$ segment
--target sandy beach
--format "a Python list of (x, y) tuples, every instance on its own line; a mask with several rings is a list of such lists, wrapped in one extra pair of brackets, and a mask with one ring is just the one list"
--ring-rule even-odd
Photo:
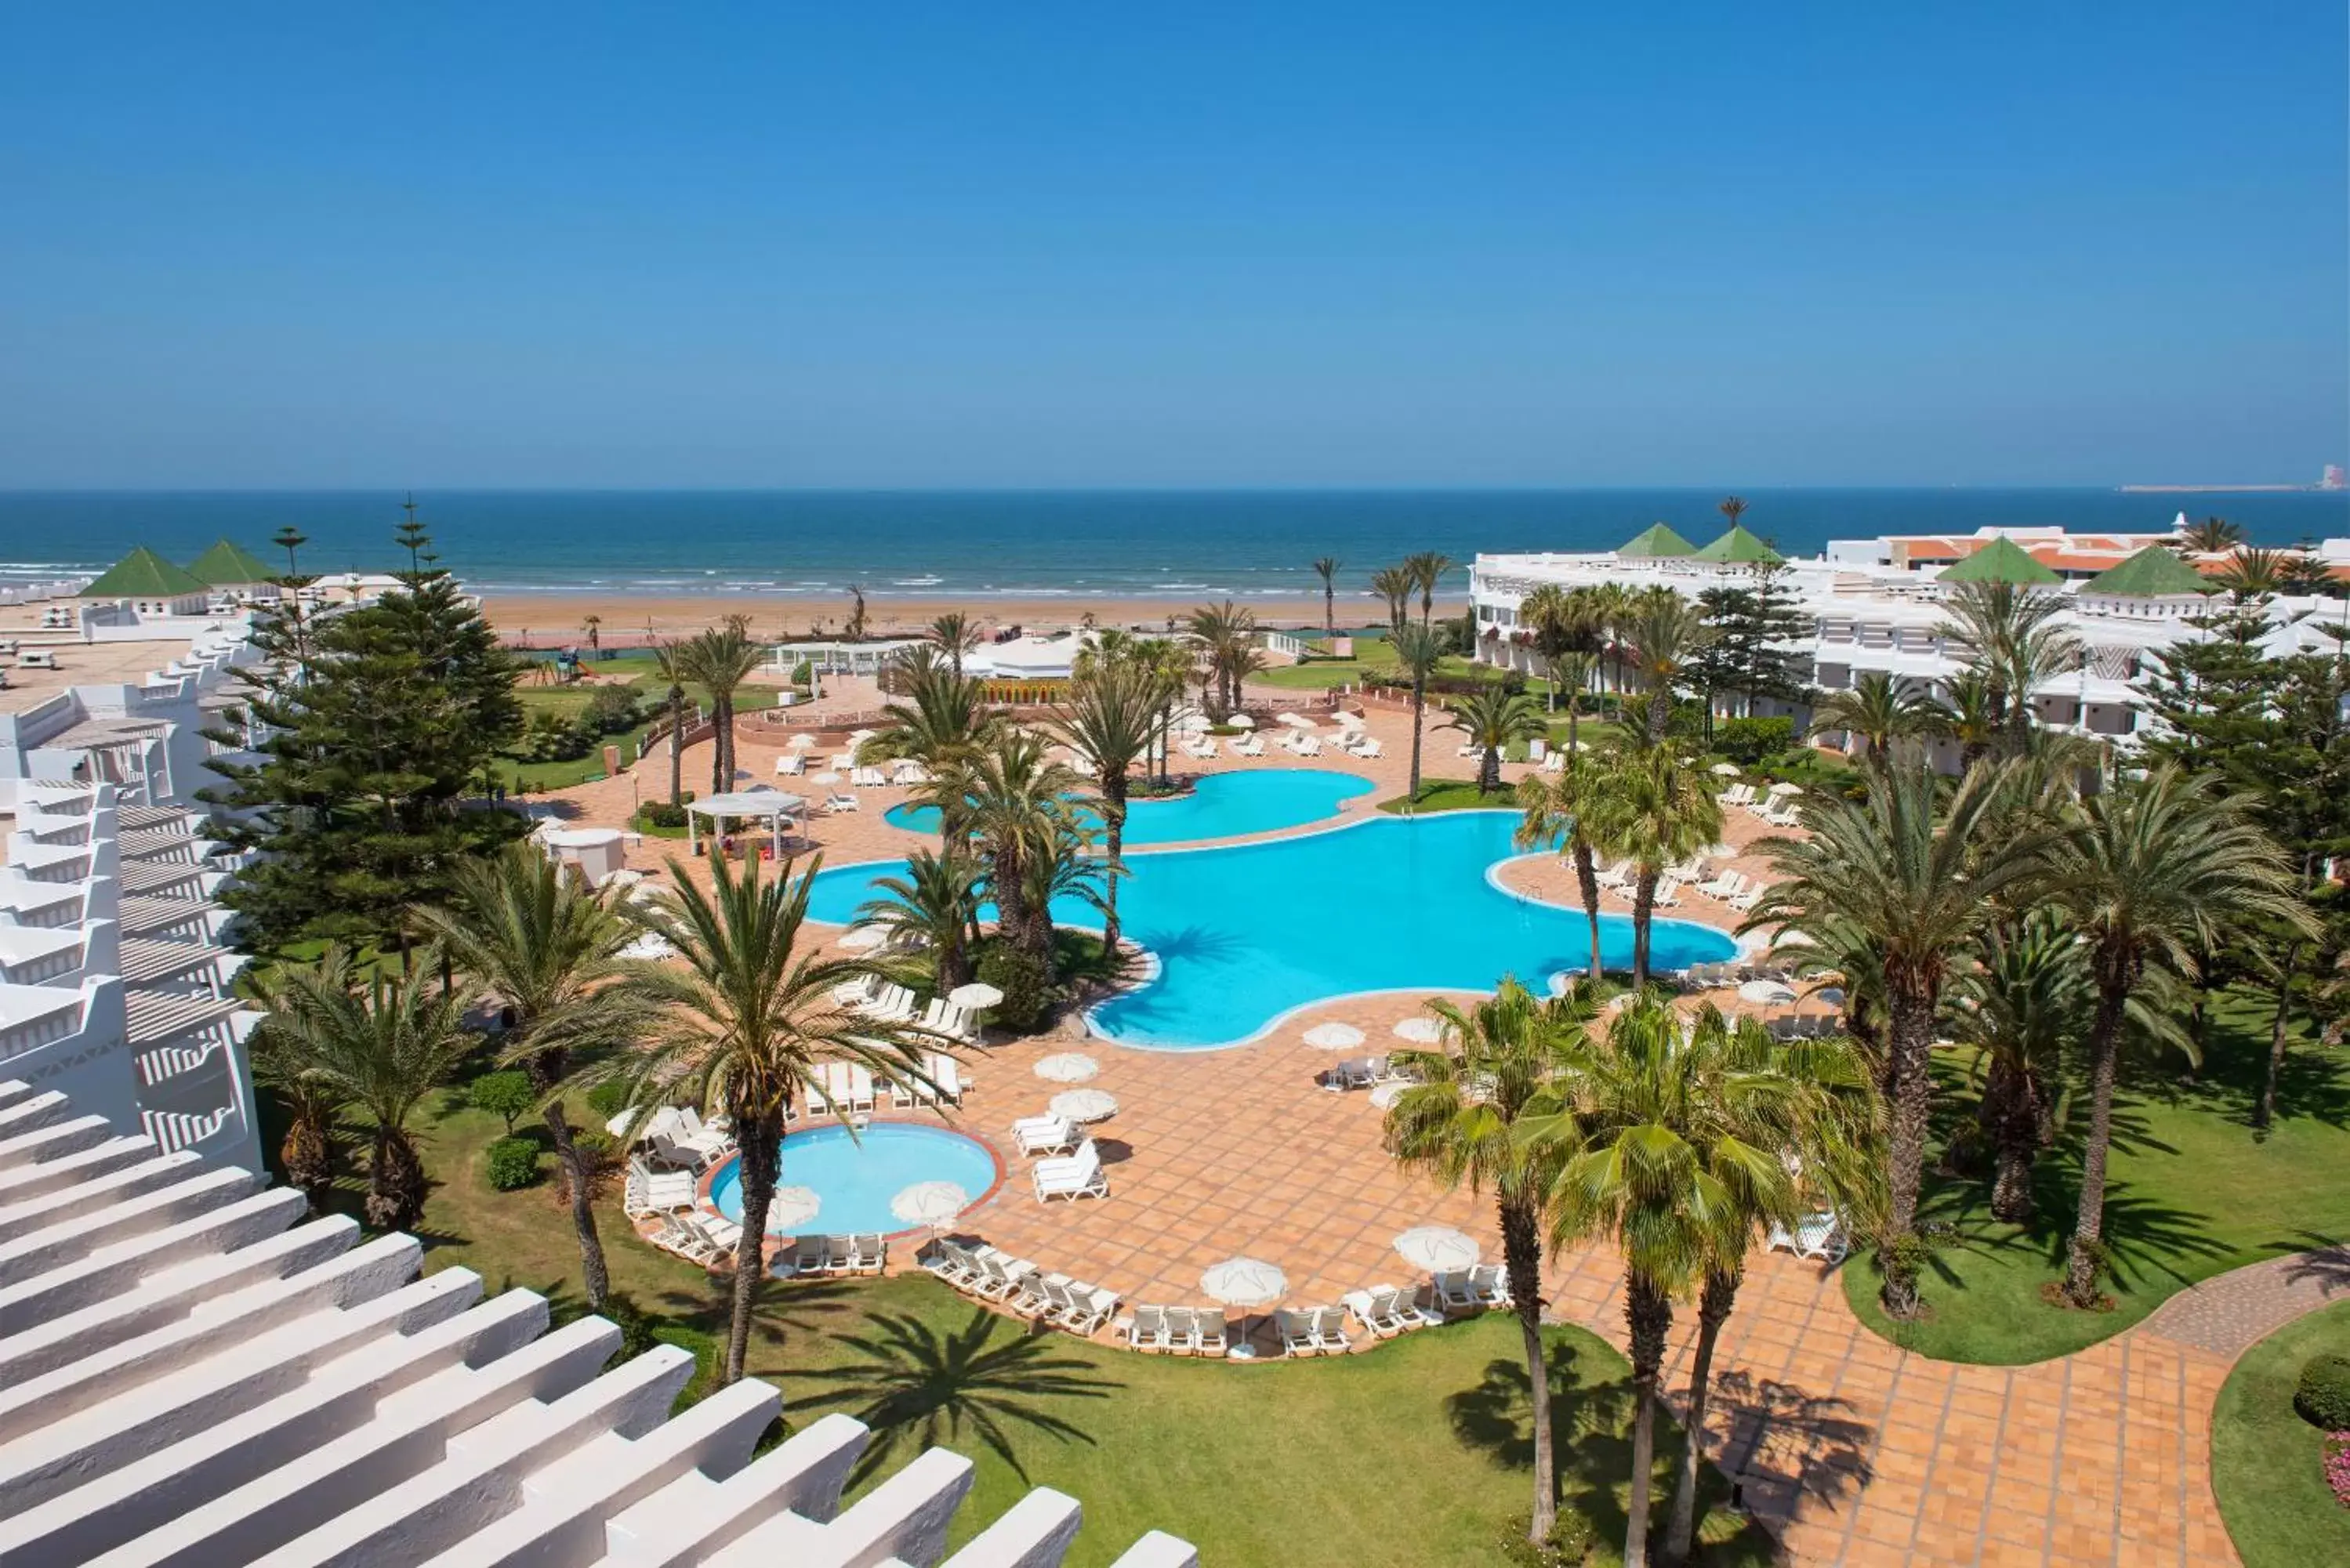
[[(507, 640), (542, 645), (579, 639), (588, 615), (599, 617), (598, 638), (605, 647), (634, 647), (649, 640), (696, 632), (736, 612), (749, 618), (754, 636), (764, 640), (794, 640), (838, 635), (852, 608), (847, 597), (702, 595), (685, 596), (493, 594), (484, 597), (485, 614)], [(912, 634), (942, 613), (961, 609), (986, 628), (1012, 626), (1054, 629), (1078, 623), (1090, 612), (1097, 624), (1164, 633), (1171, 615), (1179, 625), (1192, 607), (1189, 600), (1075, 596), (1035, 597), (873, 597), (867, 603), (868, 636)], [(1244, 602), (1265, 628), (1321, 628), (1325, 607), (1317, 597), (1253, 598)], [(1341, 595), (1336, 607), (1339, 626), (1365, 626), (1384, 619), (1384, 602), (1359, 594)], [(1438, 613), (1459, 615), (1466, 600), (1439, 598)]]

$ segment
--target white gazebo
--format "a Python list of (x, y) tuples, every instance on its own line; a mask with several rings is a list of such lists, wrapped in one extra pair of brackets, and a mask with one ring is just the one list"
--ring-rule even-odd
[(722, 832), (724, 821), (735, 819), (761, 820), (767, 825), (775, 858), (782, 858), (785, 823), (802, 815), (807, 804), (805, 796), (764, 788), (718, 794), (687, 802), (689, 852), (699, 853), (696, 818), (712, 819), (714, 832)]

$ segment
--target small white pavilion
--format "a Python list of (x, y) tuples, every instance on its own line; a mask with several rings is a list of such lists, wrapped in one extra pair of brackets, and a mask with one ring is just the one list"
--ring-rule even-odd
[(808, 804), (804, 796), (768, 788), (756, 787), (741, 791), (723, 793), (689, 801), (686, 806), (690, 852), (699, 853), (696, 818), (707, 818), (713, 823), (712, 834), (723, 834), (724, 822), (731, 820), (764, 821), (768, 826), (774, 857), (783, 858), (785, 825), (801, 816)]

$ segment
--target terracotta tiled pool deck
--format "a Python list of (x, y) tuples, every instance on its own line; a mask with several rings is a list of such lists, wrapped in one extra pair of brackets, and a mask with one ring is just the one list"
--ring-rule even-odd
[[(1797, 1562), (1849, 1564), (2207, 1564), (2236, 1562), (2209, 1487), (2208, 1417), (2235, 1353), (2164, 1333), (2158, 1318), (2075, 1356), (2012, 1369), (1937, 1363), (1898, 1350), (1859, 1324), (1831, 1273), (1780, 1254), (1756, 1256), (1718, 1355), (1708, 1449)], [(1424, 995), (1382, 994), (1313, 1006), (1254, 1044), (1198, 1054), (1138, 1050), (1085, 1038), (1082, 1025), (971, 1054), (972, 1092), (956, 1125), (997, 1147), (1010, 1179), (952, 1228), (1065, 1274), (1115, 1288), (1124, 1303), (1201, 1304), (1201, 1272), (1240, 1253), (1276, 1262), (1290, 1277), (1289, 1305), (1327, 1304), (1359, 1286), (1414, 1280), (1389, 1243), (1405, 1228), (1432, 1222), (1461, 1226), (1500, 1255), (1489, 1204), (1401, 1173), (1379, 1148), (1379, 1115), (1364, 1094), (1324, 1091), (1315, 1075), (1343, 1054), (1309, 1049), (1299, 1037), (1315, 1023), (1339, 1018), (1367, 1032), (1366, 1053), (1387, 1048), (1392, 1024), (1422, 1009)], [(1014, 1117), (1041, 1112), (1056, 1087), (1033, 1075), (1041, 1055), (1072, 1049), (1093, 1055), (1120, 1112), (1094, 1129), (1112, 1189), (1107, 1199), (1039, 1204), (1004, 1133)], [(1544, 1283), (1549, 1314), (1623, 1345), (1619, 1267), (1609, 1250), (1593, 1246), (1550, 1260)], [(858, 814), (813, 819), (811, 832), (830, 865), (894, 856), (922, 841), (880, 819), (904, 791), (866, 790)], [(1379, 784), (1338, 819), (1359, 815), (1404, 787), (1409, 717), (1372, 713), (1388, 755), (1369, 763), (1331, 753), (1307, 763), (1270, 748), (1267, 759), (1188, 766), (1322, 766), (1364, 773)], [(617, 825), (626, 818), (637, 786), (625, 777), (565, 793), (575, 820)], [(1504, 879), (1519, 890), (1572, 904), (1570, 883), (1555, 862), (1514, 862)], [(769, 778), (783, 732), (744, 722), (741, 762), (755, 778)], [(1427, 773), (1465, 776), (1451, 732), (1431, 732)], [(1666, 1380), (1679, 1400), (1695, 1316), (1681, 1312)], [(1733, 924), (1721, 906), (1691, 896), (1676, 916)], [(684, 847), (649, 840), (630, 862), (651, 869)], [(1769, 831), (1732, 811), (1730, 841), (1741, 847)], [(871, 708), (870, 688), (847, 683), (831, 706)], [(708, 787), (708, 750), (689, 752), (685, 777)]]

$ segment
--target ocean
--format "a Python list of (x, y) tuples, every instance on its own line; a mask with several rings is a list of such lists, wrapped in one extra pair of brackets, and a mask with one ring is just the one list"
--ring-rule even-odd
[[(1547, 491), (978, 492), (421, 492), (414, 497), (441, 561), (476, 591), (838, 597), (854, 583), (872, 597), (1249, 598), (1319, 593), (1313, 559), (1338, 556), (1342, 586), (1365, 595), (1369, 573), (1419, 550), (1439, 550), (1463, 563), (1480, 552), (1606, 549), (1660, 519), (1700, 544), (1721, 531), (1720, 490), (1551, 490)], [(184, 564), (224, 535), (276, 563), (271, 536), (290, 524), (309, 536), (301, 565), (311, 573), (387, 570), (405, 561), (391, 541), (403, 497), (395, 492), (53, 493), (0, 492), (0, 582), (99, 571), (139, 544)], [(1987, 523), (2158, 532), (2178, 513), (2230, 517), (2262, 544), (2350, 535), (2350, 493), (2123, 493), (2110, 489), (1751, 489), (1744, 523), (1788, 554), (1814, 554), (1830, 538), (1970, 531)]]

